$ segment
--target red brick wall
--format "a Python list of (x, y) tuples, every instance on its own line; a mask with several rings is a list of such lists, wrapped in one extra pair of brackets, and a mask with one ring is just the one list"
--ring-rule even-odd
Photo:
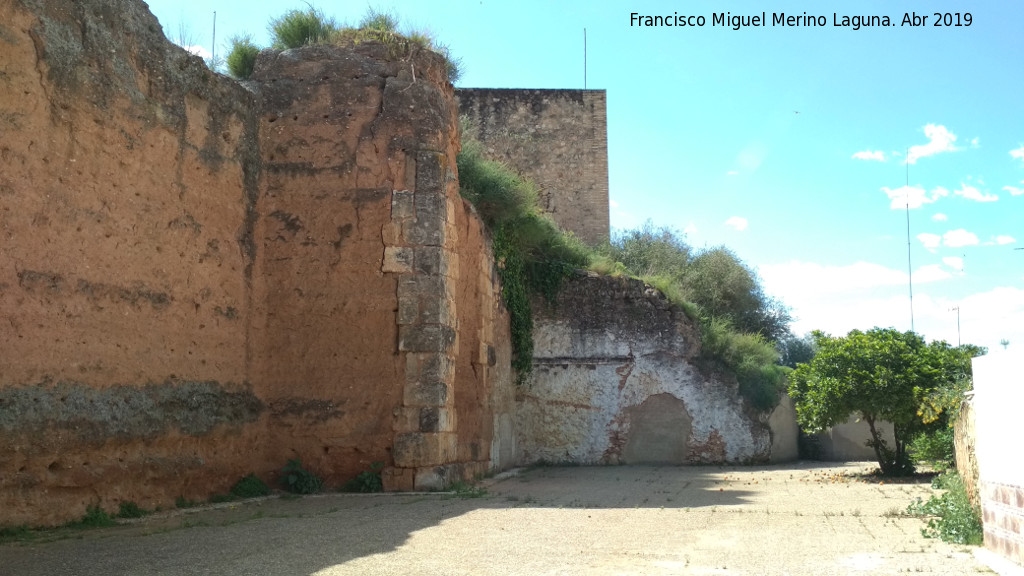
[(1024, 566), (1024, 486), (993, 483), (982, 480), (980, 484), (980, 495), (984, 527), (984, 538), (986, 547), (1002, 555), (1019, 564)]

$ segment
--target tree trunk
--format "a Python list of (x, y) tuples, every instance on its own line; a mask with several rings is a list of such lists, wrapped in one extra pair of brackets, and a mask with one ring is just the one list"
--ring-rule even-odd
[(875, 425), (875, 418), (871, 415), (862, 413), (864, 419), (868, 424), (872, 439), (870, 443), (875, 453), (876, 458), (883, 473), (886, 473), (888, 467), (883, 454), (883, 441)]

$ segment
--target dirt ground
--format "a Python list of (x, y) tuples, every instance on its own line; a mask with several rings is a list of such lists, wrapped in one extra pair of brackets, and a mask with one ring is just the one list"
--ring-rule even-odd
[(130, 525), (86, 531), (59, 530), (25, 541), (0, 545), (0, 575), (357, 575), (577, 575), (664, 574), (709, 575), (860, 575), (993, 573), (974, 558), (971, 549), (921, 537), (922, 520), (901, 514), (912, 500), (930, 494), (928, 482), (884, 483), (863, 474), (869, 467), (855, 464), (827, 467), (800, 464), (768, 467), (544, 467), (483, 483), (486, 493), (374, 495), (333, 494), (295, 499), (275, 498), (149, 518)]

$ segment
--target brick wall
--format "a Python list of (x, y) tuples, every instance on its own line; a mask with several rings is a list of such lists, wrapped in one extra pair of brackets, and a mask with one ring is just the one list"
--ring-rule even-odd
[(1024, 565), (1024, 503), (1024, 487), (1019, 485), (995, 483), (982, 480), (980, 486), (984, 531), (984, 538), (986, 547), (1019, 564)]
[(504, 162), (535, 182), (540, 189), (540, 205), (563, 228), (573, 232), (588, 243), (598, 243), (609, 236), (609, 216), (606, 94), (605, 90), (574, 90), (460, 89), (456, 91), (460, 114), (469, 117), (475, 126), (477, 138), (484, 144), (489, 157)]

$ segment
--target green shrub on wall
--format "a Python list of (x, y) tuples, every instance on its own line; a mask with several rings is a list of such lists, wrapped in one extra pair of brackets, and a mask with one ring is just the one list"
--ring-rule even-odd
[(259, 49), (252, 41), (250, 36), (236, 36), (231, 39), (231, 49), (227, 57), (226, 62), (228, 70), (231, 76), (237, 79), (247, 79), (252, 75), (254, 68), (256, 59), (259, 53)]
[[(565, 279), (576, 269), (587, 267), (602, 274), (638, 276), (664, 293), (669, 300), (702, 326), (703, 360), (717, 363), (736, 375), (741, 393), (756, 410), (769, 410), (777, 404), (788, 369), (778, 365), (780, 356), (772, 339), (788, 332), (789, 313), (780, 303), (764, 295), (757, 277), (734, 254), (720, 247), (694, 254), (678, 233), (668, 229), (655, 229), (649, 224), (637, 230), (623, 232), (603, 247), (591, 248), (561, 229), (538, 208), (536, 186), (504, 165), (484, 158), (482, 145), (474, 137), (474, 126), (462, 123), (462, 150), (457, 159), (461, 194), (472, 203), (492, 234), (495, 259), (502, 282), (502, 296), (511, 316), (513, 364), (521, 383), (531, 370), (533, 352), (531, 294), (539, 294), (553, 302)], [(714, 294), (698, 294), (708, 302), (707, 309), (692, 302), (692, 293), (704, 285), (714, 286)], [(740, 318), (770, 334), (735, 328), (733, 318)]]
[[(416, 30), (400, 31), (398, 16), (370, 8), (357, 26), (352, 27), (339, 24), (319, 9), (310, 6), (305, 10), (291, 10), (270, 21), (271, 49), (284, 50), (319, 44), (349, 45), (367, 42), (379, 42), (387, 46), (391, 58), (406, 58), (420, 50), (429, 50), (443, 57), (448, 82), (456, 83), (462, 74), (461, 59), (453, 56), (448, 46), (439, 42), (428, 33)], [(251, 42), (251, 37), (246, 35), (232, 39), (232, 48), (227, 60), (229, 72), (236, 78), (245, 79), (251, 76), (259, 47)]]
[(640, 278), (660, 290), (666, 297), (700, 325), (702, 345), (701, 361), (722, 367), (736, 375), (741, 395), (757, 410), (766, 411), (777, 405), (789, 369), (781, 366), (776, 342), (789, 336), (789, 311), (782, 303), (766, 295), (756, 274), (731, 251), (723, 247), (694, 250), (684, 241), (681, 233), (669, 228), (656, 228), (649, 221), (640, 228), (619, 232), (606, 244), (597, 248), (601, 258), (594, 258), (599, 270), (611, 269), (607, 262), (618, 262), (626, 274)]
[(702, 357), (722, 364), (736, 375), (740, 392), (755, 409), (764, 411), (772, 409), (777, 405), (781, 391), (785, 388), (786, 376), (789, 369), (778, 364), (779, 356), (774, 345), (758, 334), (745, 333), (736, 331), (728, 320), (717, 318), (705, 318), (701, 323), (702, 345)]
[(591, 257), (585, 245), (573, 236), (562, 231), (549, 217), (542, 215), (537, 203), (537, 192), (533, 184), (502, 164), (484, 158), (481, 144), (472, 138), (470, 129), (464, 126), (462, 150), (457, 158), (461, 194), (475, 206), (480, 217), (491, 231), (496, 264), (502, 281), (502, 296), (510, 315), (512, 338), (512, 365), (521, 384), (532, 370), (533, 352), (531, 294), (539, 294), (553, 302), (563, 282), (574, 270), (587, 267)]
[(289, 49), (327, 42), (338, 29), (334, 20), (326, 17), (322, 11), (311, 6), (306, 11), (291, 10), (279, 17), (273, 19), (269, 26), (272, 38), (272, 49)]

